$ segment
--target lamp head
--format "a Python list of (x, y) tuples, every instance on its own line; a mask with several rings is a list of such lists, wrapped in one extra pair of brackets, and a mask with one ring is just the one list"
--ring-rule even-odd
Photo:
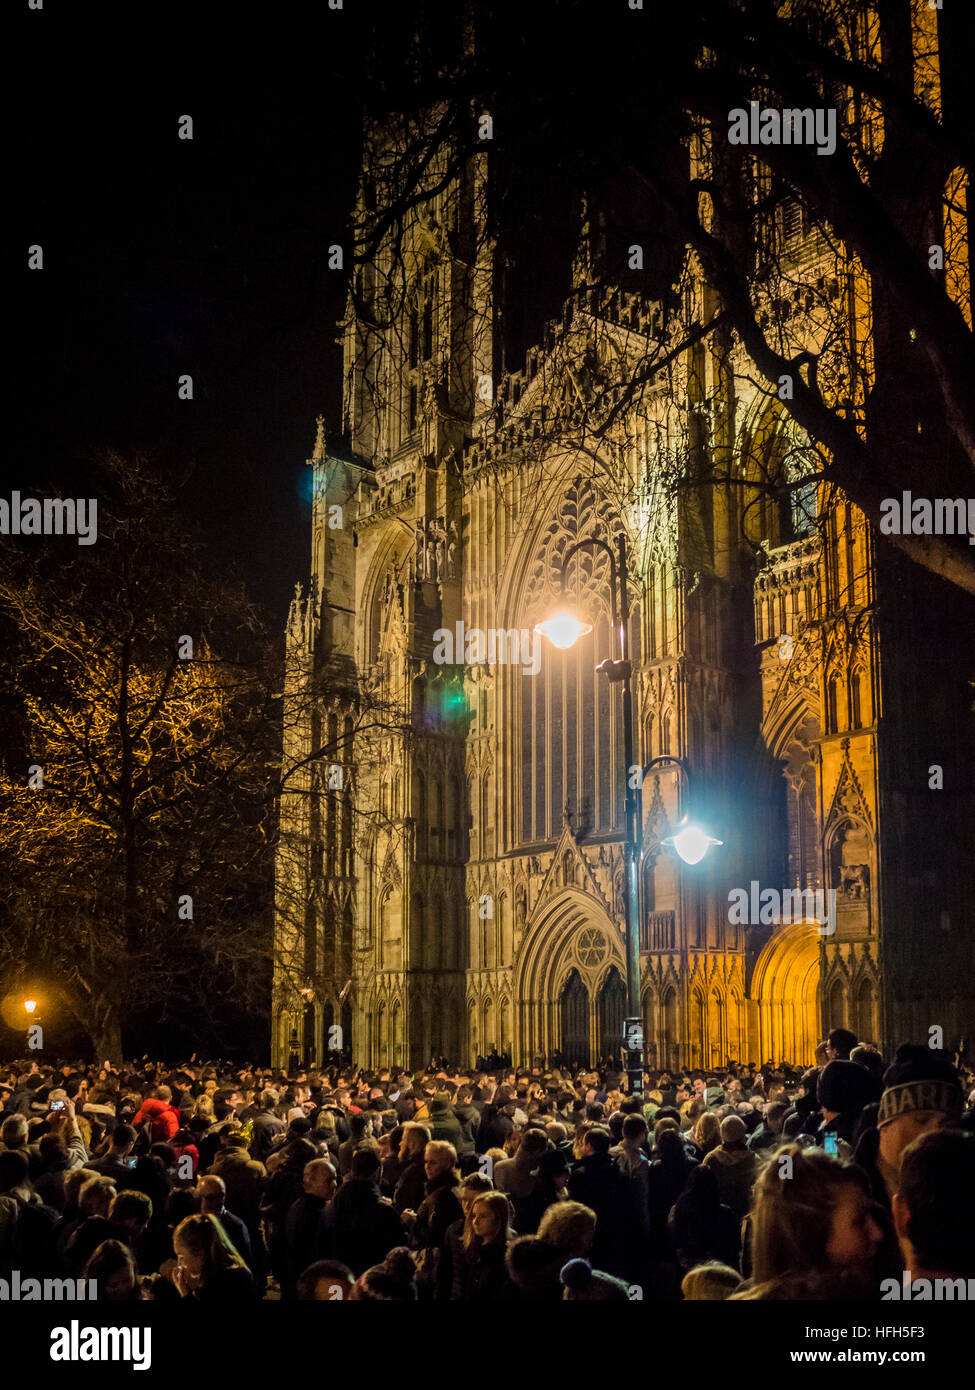
[(702, 860), (712, 845), (721, 845), (723, 842), (707, 833), (703, 828), (696, 824), (687, 822), (680, 825), (672, 836), (668, 837), (662, 842), (673, 847), (683, 862), (691, 866), (695, 865)]
[(572, 647), (579, 638), (592, 632), (592, 625), (584, 622), (567, 610), (559, 610), (548, 618), (537, 624), (534, 630), (549, 639), (556, 648), (566, 650)]

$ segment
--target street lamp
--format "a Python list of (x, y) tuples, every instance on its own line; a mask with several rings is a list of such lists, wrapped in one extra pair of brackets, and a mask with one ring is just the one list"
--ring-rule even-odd
[[(628, 772), (633, 764), (633, 731), (631, 673), (628, 645), (629, 602), (627, 588), (628, 559), (625, 533), (620, 532), (615, 551), (604, 539), (592, 538), (577, 542), (566, 551), (561, 565), (561, 593), (565, 594), (569, 563), (578, 551), (589, 548), (601, 550), (608, 556), (611, 570), (611, 606), (613, 623), (618, 632), (620, 660), (606, 659), (597, 669), (604, 671), (610, 683), (619, 683), (622, 687), (623, 740), (626, 830), (624, 844), (625, 869), (624, 884), (627, 1008), (629, 1016), (624, 1022), (630, 1094), (641, 1095), (643, 1088), (643, 1050), (640, 987), (638, 893), (639, 827), (639, 801)], [(567, 650), (581, 636), (591, 631), (592, 627), (564, 609), (537, 625), (535, 630), (547, 637), (560, 649)]]
[(25, 999), (24, 1004), (24, 1008), (28, 1015), (33, 1015), (37, 1006), (37, 1001), (33, 999)]
[[(673, 834), (665, 838), (661, 843), (674, 849), (684, 863), (692, 867), (702, 860), (712, 845), (722, 845), (722, 841), (709, 834), (707, 830), (690, 820), (686, 812)], [(682, 758), (669, 754), (662, 754), (653, 758), (643, 767), (641, 782), (653, 768), (669, 764), (677, 768), (684, 781), (685, 794), (690, 792), (690, 773), (686, 763)]]
[[(609, 558), (611, 573), (611, 603), (613, 624), (618, 630), (620, 659), (606, 658), (597, 668), (605, 673), (609, 682), (622, 685), (622, 704), (625, 801), (624, 880), (624, 899), (628, 1019), (624, 1023), (630, 1094), (643, 1095), (643, 1048), (639, 950), (639, 884), (638, 869), (642, 848), (640, 793), (630, 774), (633, 763), (632, 669), (628, 647), (629, 599), (627, 589), (628, 557), (625, 533), (619, 533), (615, 552), (606, 541), (595, 537), (577, 542), (566, 551), (561, 565), (561, 592), (564, 596), (569, 563), (578, 551), (588, 548), (601, 549)], [(567, 650), (593, 627), (564, 608), (536, 625), (535, 631), (548, 638), (558, 649)], [(682, 824), (668, 840), (685, 863), (694, 864), (701, 860), (711, 844), (721, 844), (695, 824)], [(666, 760), (677, 765), (688, 779), (687, 767), (681, 760), (664, 754), (648, 763), (643, 773)]]

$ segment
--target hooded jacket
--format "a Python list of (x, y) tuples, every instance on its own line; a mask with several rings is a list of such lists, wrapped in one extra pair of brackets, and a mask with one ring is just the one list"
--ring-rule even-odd
[(436, 1098), (430, 1102), (428, 1118), (426, 1124), (430, 1131), (431, 1140), (448, 1142), (454, 1145), (455, 1150), (459, 1153), (463, 1137), (462, 1127), (448, 1100), (443, 1098)]
[(152, 1143), (168, 1142), (177, 1132), (180, 1126), (179, 1115), (171, 1104), (155, 1097), (144, 1100), (132, 1123), (137, 1128), (148, 1121), (150, 1124)]
[(470, 1103), (465, 1104), (456, 1104), (453, 1108), (453, 1113), (459, 1124), (461, 1132), (460, 1141), (457, 1147), (458, 1155), (471, 1156), (475, 1151), (475, 1139), (480, 1123), (480, 1112)]
[(713, 1169), (717, 1178), (720, 1200), (729, 1207), (738, 1219), (743, 1218), (750, 1208), (752, 1189), (760, 1166), (758, 1155), (742, 1141), (730, 1144), (723, 1143), (706, 1155), (704, 1165)]

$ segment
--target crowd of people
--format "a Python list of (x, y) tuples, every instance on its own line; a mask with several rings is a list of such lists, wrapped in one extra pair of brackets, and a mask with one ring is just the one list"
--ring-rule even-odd
[(957, 1059), (922, 1045), (903, 1044), (888, 1061), (845, 1029), (834, 1029), (819, 1047), (814, 1067), (731, 1064), (716, 1071), (646, 1072), (643, 1095), (627, 1094), (618, 1070), (581, 1071), (503, 1066), (495, 1072), (432, 1067), (422, 1072), (246, 1069), (218, 1063), (59, 1064), (19, 1061), (0, 1069), (0, 1278), (84, 1279), (108, 1301), (395, 1300), (880, 1299), (884, 1279), (975, 1279), (975, 1078)]

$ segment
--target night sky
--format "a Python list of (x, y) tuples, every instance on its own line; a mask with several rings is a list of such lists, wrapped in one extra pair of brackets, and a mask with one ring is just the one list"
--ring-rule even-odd
[[(8, 48), (19, 51), (8, 214), (14, 299), (11, 318), (15, 363), (9, 382), (4, 492), (61, 485), (68, 495), (83, 496), (93, 457), (100, 448), (146, 452), (180, 484), (179, 499), (219, 559), (237, 563), (248, 586), (280, 627), (295, 580), (307, 573), (309, 520), (300, 495), (320, 410), (334, 430), (338, 423), (341, 365), (335, 324), (343, 309), (345, 273), (327, 269), (327, 246), (344, 240), (358, 162), (361, 106), (356, 92), (362, 47), (355, 16), (319, 5), (114, 4), (48, 0), (38, 13), (16, 0), (22, 14), (7, 14)], [(27, 270), (27, 247), (43, 245), (44, 270)], [(178, 377), (193, 375), (194, 401), (177, 399)], [(193, 141), (177, 139), (179, 116), (194, 119)]]

